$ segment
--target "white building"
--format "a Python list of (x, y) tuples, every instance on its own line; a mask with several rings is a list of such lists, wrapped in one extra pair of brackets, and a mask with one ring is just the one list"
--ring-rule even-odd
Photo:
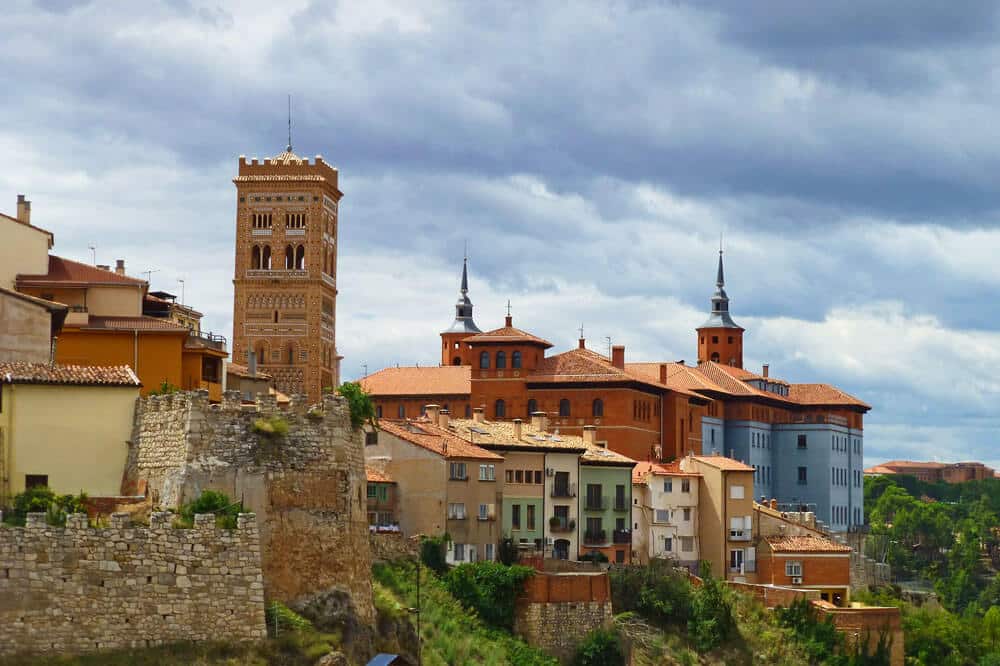
[(633, 562), (644, 564), (655, 558), (669, 558), (696, 571), (700, 557), (698, 512), (700, 474), (681, 471), (677, 464), (659, 464), (644, 462), (636, 465), (633, 471), (633, 505), (632, 510), (633, 534)]

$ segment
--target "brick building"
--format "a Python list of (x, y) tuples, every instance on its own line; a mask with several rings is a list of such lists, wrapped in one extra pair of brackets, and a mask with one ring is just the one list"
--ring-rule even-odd
[(249, 351), (255, 351), (259, 368), (274, 378), (276, 389), (287, 394), (306, 394), (311, 401), (318, 401), (324, 388), (338, 386), (340, 362), (335, 343), (336, 281), (339, 201), (343, 195), (338, 188), (338, 171), (317, 156), (313, 163), (292, 153), (290, 144), (282, 154), (261, 161), (240, 156), (238, 176), (233, 180), (237, 190), (236, 243), (235, 251), (233, 361), (246, 365)]
[(929, 482), (936, 482), (959, 483), (990, 478), (996, 478), (996, 471), (980, 462), (969, 462), (945, 463), (930, 461), (922, 462), (899, 460), (894, 460), (871, 467), (864, 470), (864, 475), (869, 476), (904, 474), (913, 476), (922, 481)]

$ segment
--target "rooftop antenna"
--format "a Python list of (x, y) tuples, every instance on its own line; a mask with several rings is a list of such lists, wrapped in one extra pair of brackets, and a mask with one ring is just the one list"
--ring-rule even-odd
[(509, 299), (508, 299), (506, 307), (508, 318), (511, 314), (511, 303)]
[(287, 97), (288, 101), (288, 136), (287, 151), (292, 153), (291, 125), (291, 106), (290, 102), (291, 98), (290, 92)]
[(152, 273), (159, 272), (160, 272), (159, 269), (150, 269), (142, 272), (146, 275), (146, 281), (147, 283), (151, 282), (151, 277)]
[(368, 377), (368, 366), (367, 362), (362, 364), (363, 369), (364, 377)]
[(612, 342), (612, 340), (611, 336), (606, 336), (605, 335), (604, 340), (606, 343), (608, 350), (608, 358), (611, 358)]
[(584, 339), (584, 327), (582, 322), (581, 325), (579, 329), (579, 335), (580, 339)]
[(87, 246), (91, 250), (92, 254), (92, 262), (95, 266), (96, 264), (96, 246), (95, 244), (91, 244)]
[(185, 291), (185, 279), (181, 278), (177, 280), (181, 287), (181, 298), (180, 302), (183, 307), (185, 299), (184, 297)]

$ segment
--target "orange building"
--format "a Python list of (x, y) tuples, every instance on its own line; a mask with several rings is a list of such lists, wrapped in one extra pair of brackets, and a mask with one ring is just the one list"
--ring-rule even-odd
[(820, 598), (837, 606), (845, 606), (849, 600), (850, 580), (850, 560), (851, 548), (817, 535), (800, 535), (794, 536), (775, 535), (762, 537), (758, 551), (758, 563), (757, 582), (779, 586), (820, 590)]
[(249, 365), (249, 352), (255, 352), (259, 369), (274, 377), (276, 389), (287, 394), (306, 394), (311, 401), (319, 401), (323, 389), (333, 390), (339, 383), (340, 358), (335, 344), (336, 280), (338, 229), (338, 206), (343, 194), (338, 188), (338, 171), (318, 156), (313, 163), (294, 154), (290, 144), (284, 153), (260, 162), (240, 156), (238, 176), (233, 180), (237, 190), (236, 245), (234, 285), (233, 361)]
[(980, 462), (970, 462), (944, 463), (930, 461), (920, 462), (901, 460), (895, 460), (871, 467), (864, 470), (865, 476), (905, 474), (913, 476), (919, 480), (932, 483), (936, 482), (959, 483), (996, 477), (996, 471)]

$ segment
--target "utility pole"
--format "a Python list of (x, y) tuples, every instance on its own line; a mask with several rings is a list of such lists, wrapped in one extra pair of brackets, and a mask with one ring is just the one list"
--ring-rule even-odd
[(180, 302), (183, 307), (185, 300), (185, 280), (179, 277), (178, 281), (181, 287), (181, 298)]

